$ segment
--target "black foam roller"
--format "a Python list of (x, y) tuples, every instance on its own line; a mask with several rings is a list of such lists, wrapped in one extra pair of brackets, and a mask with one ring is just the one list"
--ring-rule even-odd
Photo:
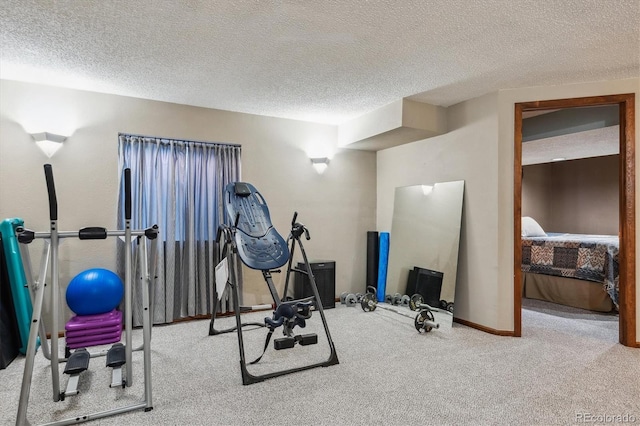
[(377, 231), (367, 231), (367, 255), (366, 278), (366, 285), (367, 287), (371, 286), (377, 289), (379, 254), (379, 237)]

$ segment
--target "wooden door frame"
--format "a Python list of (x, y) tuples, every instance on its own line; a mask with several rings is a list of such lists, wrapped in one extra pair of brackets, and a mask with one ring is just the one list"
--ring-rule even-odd
[(635, 263), (636, 243), (635, 210), (635, 94), (626, 94), (515, 103), (514, 166), (514, 336), (520, 337), (522, 333), (522, 273), (521, 268), (522, 256), (521, 233), (522, 195), (522, 113), (526, 111), (591, 106), (618, 105), (620, 122), (619, 187), (619, 232), (620, 244), (619, 267), (620, 276), (619, 285), (619, 342), (625, 346), (638, 347), (636, 339), (636, 279)]

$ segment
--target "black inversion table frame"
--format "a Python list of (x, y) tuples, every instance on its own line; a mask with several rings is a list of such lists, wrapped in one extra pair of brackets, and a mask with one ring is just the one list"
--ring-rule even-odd
[[(217, 230), (216, 245), (219, 262), (226, 257), (229, 274), (227, 283), (232, 291), (233, 304), (236, 320), (236, 326), (225, 330), (216, 330), (214, 326), (217, 308), (218, 297), (214, 284), (211, 294), (216, 296), (212, 301), (213, 309), (208, 335), (214, 335), (237, 331), (242, 379), (244, 385), (260, 382), (267, 379), (314, 368), (331, 366), (340, 363), (328, 327), (314, 276), (301, 240), (303, 233), (308, 241), (310, 239), (309, 230), (303, 225), (296, 222), (297, 212), (293, 216), (291, 232), (286, 242), (272, 226), (267, 205), (262, 196), (251, 183), (233, 182), (226, 186), (224, 196), (225, 209), (232, 225), (221, 225)], [(237, 271), (239, 267), (238, 257), (247, 267), (261, 271), (273, 299), (275, 309), (274, 318), (280, 305), (287, 304), (294, 306), (310, 302), (320, 315), (330, 349), (329, 358), (325, 361), (304, 366), (282, 370), (260, 375), (251, 374), (247, 368), (242, 331), (242, 327), (248, 325), (265, 327), (266, 323), (242, 323), (240, 313), (251, 309), (240, 306), (239, 284)], [(289, 283), (291, 272), (304, 274), (308, 276), (313, 296), (298, 300), (294, 300), (287, 297)], [(272, 272), (280, 272), (279, 268), (287, 264), (286, 278), (283, 296), (279, 295), (272, 278)], [(304, 270), (293, 267), (293, 260), (296, 245), (299, 245), (305, 268)]]

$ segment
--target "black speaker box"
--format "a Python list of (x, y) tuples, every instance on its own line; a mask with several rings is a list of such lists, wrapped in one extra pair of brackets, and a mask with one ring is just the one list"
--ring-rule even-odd
[[(335, 308), (335, 261), (311, 261), (310, 265), (321, 301), (323, 309)], [(297, 273), (295, 277), (294, 286), (294, 298), (299, 299), (313, 295), (309, 278), (306, 274)], [(305, 264), (301, 262), (297, 264), (297, 269), (305, 270)]]
[(435, 308), (438, 308), (440, 304), (440, 299), (443, 277), (443, 273), (423, 268), (416, 268), (416, 277), (415, 281), (416, 285), (416, 293), (422, 295), (425, 303)]
[(405, 294), (411, 296), (415, 294), (421, 294), (425, 303), (433, 307), (438, 308), (440, 299), (443, 277), (443, 273), (416, 266), (411, 270), (409, 272)]
[(412, 296), (417, 293), (416, 292), (416, 267), (413, 268), (413, 269), (409, 271), (406, 288), (405, 294), (411, 297)]

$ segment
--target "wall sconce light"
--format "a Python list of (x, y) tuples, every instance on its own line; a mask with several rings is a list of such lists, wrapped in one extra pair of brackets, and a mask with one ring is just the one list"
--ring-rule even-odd
[(434, 187), (431, 185), (422, 185), (422, 190), (424, 195), (426, 196), (430, 194), (433, 190)]
[(311, 161), (313, 166), (319, 175), (320, 174), (324, 173), (324, 172), (328, 166), (329, 160), (326, 156), (321, 158), (311, 158)]
[(62, 143), (66, 140), (65, 136), (58, 135), (50, 133), (44, 132), (42, 133), (36, 133), (31, 135), (40, 149), (50, 158), (62, 147)]

